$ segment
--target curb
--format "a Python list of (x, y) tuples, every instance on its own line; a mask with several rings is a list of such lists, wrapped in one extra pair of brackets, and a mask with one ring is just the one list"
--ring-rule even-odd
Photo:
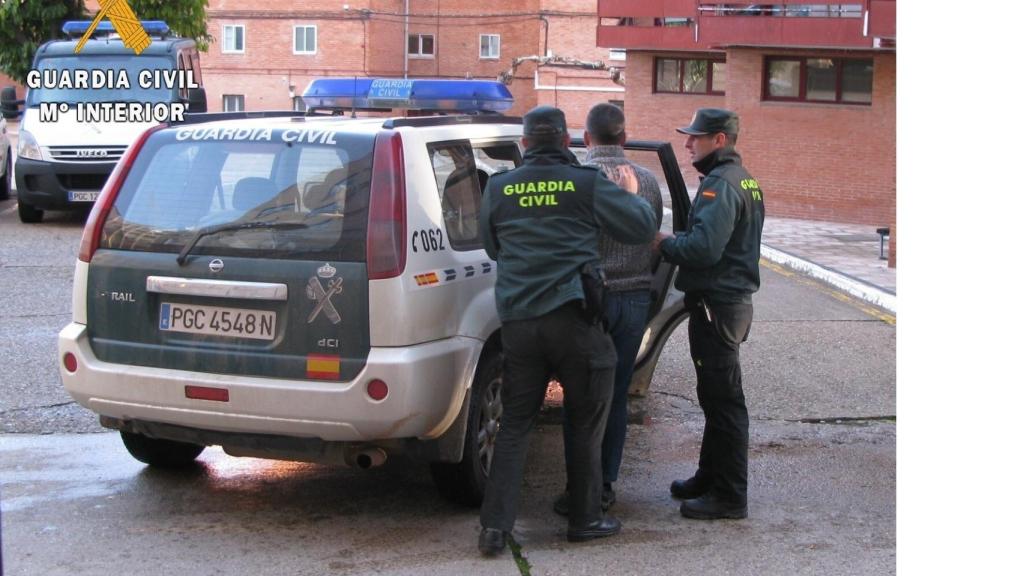
[(896, 314), (896, 296), (871, 285), (819, 265), (797, 257), (777, 249), (761, 245), (761, 256), (772, 262), (786, 266), (794, 270), (807, 274), (832, 286), (854, 297)]

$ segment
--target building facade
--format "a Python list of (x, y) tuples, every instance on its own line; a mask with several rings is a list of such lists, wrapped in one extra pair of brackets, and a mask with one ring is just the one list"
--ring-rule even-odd
[[(626, 111), (633, 132), (641, 131), (646, 138), (669, 140), (681, 151), (685, 138), (673, 128), (687, 123), (698, 107), (722, 107), (737, 111), (742, 121), (738, 147), (748, 167), (768, 193), (766, 205), (769, 215), (875, 225), (891, 228), (890, 266), (895, 265), (896, 168), (896, 0), (864, 0), (822, 5), (804, 0), (783, 0), (772, 4), (714, 3), (697, 0), (598, 0), (598, 46), (624, 48), (627, 54)], [(697, 184), (697, 174), (691, 169), (683, 171), (692, 190)]]
[[(896, 0), (848, 0), (842, 4), (818, 4), (805, 0), (778, 0), (771, 4), (705, 2), (701, 0), (508, 0), (499, 6), (464, 0), (307, 0), (276, 5), (254, 0), (209, 0), (207, 28), (214, 40), (201, 60), (210, 111), (302, 109), (301, 94), (313, 79), (326, 76), (505, 79), (517, 102), (510, 113), (519, 116), (537, 104), (551, 104), (565, 110), (570, 128), (582, 129), (587, 110), (596, 103), (610, 101), (625, 107), (632, 137), (673, 141), (691, 192), (697, 188), (697, 175), (685, 160), (684, 139), (674, 128), (687, 123), (697, 108), (710, 106), (734, 109), (741, 115), (740, 152), (769, 194), (769, 215), (865, 224), (890, 228), (890, 265), (895, 265), (896, 199)], [(98, 3), (88, 0), (87, 8), (95, 12)]]
[(588, 107), (600, 101), (623, 101), (624, 86), (615, 83), (609, 70), (586, 68), (585, 63), (625, 63), (624, 53), (597, 47), (594, 36), (597, 24), (596, 0), (510, 0), (498, 6), (465, 0), (374, 0), (286, 2), (279, 6), (253, 0), (211, 0), (208, 9), (208, 30), (215, 40), (203, 58), (204, 78), (211, 110), (256, 110), (301, 108), (300, 95), (312, 79), (327, 76), (496, 79), (504, 75), (517, 102), (511, 113), (520, 114), (539, 104), (554, 104), (566, 109), (570, 124), (581, 127)]

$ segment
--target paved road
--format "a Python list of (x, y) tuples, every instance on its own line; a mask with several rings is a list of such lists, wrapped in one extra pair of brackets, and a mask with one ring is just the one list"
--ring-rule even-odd
[(673, 574), (711, 571), (734, 574), (895, 574), (896, 530), (895, 328), (884, 314), (774, 265), (765, 264), (751, 338), (744, 350), (745, 386), (752, 419), (750, 518), (744, 521), (703, 523), (683, 519), (666, 489), (671, 480), (694, 471), (702, 419), (696, 404), (684, 330), (672, 337), (656, 373), (648, 406), (649, 424), (630, 427), (615, 513), (625, 522), (624, 534), (604, 542), (570, 545), (564, 541), (564, 521), (550, 512), (551, 501), (564, 484), (558, 426), (542, 425), (534, 435), (515, 538), (522, 548), (519, 564), (511, 553), (491, 562), (478, 558), (475, 548), (476, 514), (438, 499), (425, 466), (396, 457), (380, 469), (364, 472), (329, 466), (232, 458), (208, 448), (193, 471), (172, 473), (150, 470), (128, 457), (115, 434), (101, 432), (92, 415), (72, 403), (60, 386), (56, 366), (56, 333), (69, 319), (71, 275), (83, 219), (49, 214), (42, 225), (22, 226), (8, 201), (0, 203), (0, 421), (0, 500), (5, 574), (100, 574), (142, 572), (157, 574), (523, 574)]

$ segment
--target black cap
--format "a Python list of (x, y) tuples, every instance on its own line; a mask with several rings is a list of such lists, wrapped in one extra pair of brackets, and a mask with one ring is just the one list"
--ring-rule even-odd
[(527, 112), (523, 119), (523, 129), (524, 135), (551, 135), (565, 133), (567, 132), (566, 122), (564, 113), (560, 109), (550, 106), (538, 106)]
[(739, 129), (739, 119), (737, 114), (729, 110), (713, 108), (701, 108), (696, 111), (689, 126), (677, 128), (678, 132), (690, 135), (703, 135), (721, 133), (729, 135), (738, 135)]

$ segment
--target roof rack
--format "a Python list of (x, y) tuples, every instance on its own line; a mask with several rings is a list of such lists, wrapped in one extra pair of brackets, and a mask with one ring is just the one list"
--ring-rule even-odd
[(238, 112), (187, 113), (185, 113), (182, 122), (170, 122), (169, 125), (176, 125), (195, 124), (218, 121), (257, 118), (286, 118), (290, 117), (299, 118), (304, 118), (307, 114), (297, 111), (240, 111)]
[(311, 109), (362, 110), (390, 110), (398, 108), (410, 110), (488, 114), (502, 113), (512, 107), (514, 100), (508, 88), (502, 83), (495, 81), (469, 80), (373, 78), (335, 78), (319, 78), (310, 83), (302, 97), (307, 107)]
[(424, 127), (463, 124), (522, 124), (522, 118), (518, 117), (491, 114), (489, 115), (460, 115), (395, 118), (385, 121), (382, 127), (386, 129), (409, 126), (414, 127)]

